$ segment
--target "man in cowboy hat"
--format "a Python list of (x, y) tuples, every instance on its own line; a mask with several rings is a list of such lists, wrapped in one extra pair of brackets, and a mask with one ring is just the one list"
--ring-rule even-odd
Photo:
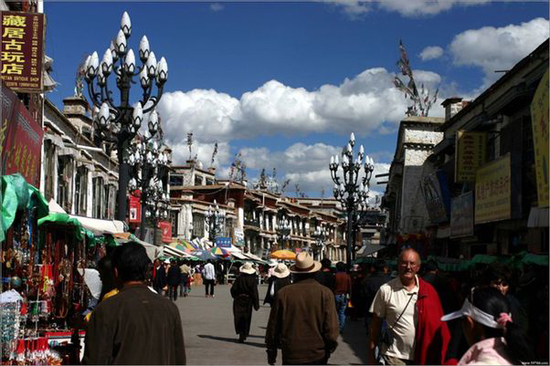
[(232, 296), (234, 300), (233, 304), (234, 324), (236, 333), (239, 334), (239, 343), (243, 343), (249, 335), (253, 307), (256, 312), (259, 308), (259, 296), (258, 294), (256, 270), (250, 262), (247, 262), (239, 268), (240, 275), (237, 278), (230, 290)]
[(268, 282), (268, 289), (264, 300), (264, 304), (268, 303), (273, 306), (277, 292), (284, 287), (291, 284), (290, 275), (290, 271), (284, 263), (280, 263), (276, 265)]
[(301, 252), (296, 257), (296, 263), (289, 268), (294, 275), (294, 283), (281, 289), (278, 293), (271, 311), (265, 338), (269, 364), (275, 364), (277, 356), (277, 347), (282, 349), (283, 364), (326, 364), (330, 355), (336, 349), (339, 330), (334, 296), (331, 290), (317, 282), (316, 276), (321, 267), (320, 263), (313, 260), (312, 256), (306, 252)]

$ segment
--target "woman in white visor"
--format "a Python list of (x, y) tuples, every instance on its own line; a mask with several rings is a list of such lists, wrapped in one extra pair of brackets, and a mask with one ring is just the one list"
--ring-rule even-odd
[(473, 288), (469, 297), (465, 300), (461, 310), (443, 316), (441, 320), (446, 321), (463, 317), (463, 331), (468, 342), (471, 347), (458, 362), (459, 365), (512, 365), (535, 361), (534, 354), (521, 329), (513, 320), (510, 311), (510, 306), (506, 299), (498, 289), (489, 287)]

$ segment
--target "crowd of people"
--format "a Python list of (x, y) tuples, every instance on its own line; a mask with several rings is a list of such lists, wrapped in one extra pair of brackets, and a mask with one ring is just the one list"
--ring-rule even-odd
[[(384, 260), (378, 260), (371, 265), (353, 266), (350, 271), (341, 261), (334, 271), (328, 259), (317, 263), (307, 251), (299, 253), (290, 268), (283, 263), (275, 263), (269, 270), (264, 305), (269, 303), (270, 311), (265, 338), (268, 364), (275, 364), (280, 350), (283, 364), (326, 364), (337, 346), (339, 334), (345, 333), (346, 320), (355, 321), (364, 317), (367, 335), (368, 364), (404, 365), (411, 364), (513, 364), (548, 361), (548, 312), (537, 311), (537, 307), (548, 309), (548, 278), (541, 275), (534, 266), (525, 266), (520, 273), (514, 274), (513, 268), (498, 264), (481, 266), (467, 273), (442, 273), (434, 261), (422, 263), (419, 254), (409, 247), (399, 254), (396, 271), (392, 271)], [(90, 315), (87, 331), (84, 363), (91, 364), (113, 363), (184, 364), (186, 360), (181, 320), (174, 300), (187, 296), (193, 279), (199, 272), (205, 287), (205, 297), (213, 297), (218, 274), (213, 263), (208, 262), (203, 267), (184, 262), (156, 260), (152, 266), (143, 247), (136, 243), (129, 243), (115, 249), (108, 265), (103, 265), (102, 278), (111, 278), (111, 290)], [(249, 335), (254, 310), (260, 309), (258, 271), (252, 263), (245, 263), (238, 268), (238, 275), (230, 290), (233, 301), (234, 328), (240, 343), (244, 343)], [(128, 332), (155, 334), (142, 339), (164, 339), (164, 342), (137, 342)]]

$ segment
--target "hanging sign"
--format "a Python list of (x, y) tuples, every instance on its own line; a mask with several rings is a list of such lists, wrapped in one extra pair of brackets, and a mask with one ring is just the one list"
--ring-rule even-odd
[(450, 234), (451, 238), (456, 238), (460, 237), (473, 236), (474, 232), (474, 207), (473, 192), (468, 192), (452, 199), (451, 217), (450, 226)]
[(486, 132), (457, 131), (456, 138), (456, 153), (455, 182), (471, 182), (475, 181), (476, 175), (476, 170), (485, 163), (486, 157)]
[(549, 138), (548, 130), (549, 114), (549, 71), (547, 70), (538, 86), (531, 104), (531, 112), (533, 135), (537, 187), (538, 207), (545, 207), (549, 206)]
[(477, 171), (475, 186), (475, 224), (491, 222), (508, 219), (512, 218), (511, 180), (511, 155), (509, 153), (504, 156), (485, 165)]
[(1, 69), (0, 76), (4, 83), (13, 90), (21, 92), (33, 92), (38, 93), (42, 92), (43, 84), (43, 80), (42, 67), (44, 55), (43, 45), (44, 33), (44, 14), (36, 13), (12, 12), (1, 12), (1, 28), (2, 40), (0, 48)]

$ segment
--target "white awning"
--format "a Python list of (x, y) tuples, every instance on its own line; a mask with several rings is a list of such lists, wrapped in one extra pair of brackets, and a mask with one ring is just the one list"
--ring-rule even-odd
[(527, 226), (528, 228), (543, 227), (549, 227), (549, 207), (538, 208), (540, 207), (532, 207), (529, 214)]
[(66, 212), (53, 198), (49, 201), (48, 205), (49, 211), (51, 213), (66, 213)]
[(245, 260), (250, 259), (243, 254), (244, 253), (238, 252), (232, 252), (231, 255), (236, 258), (238, 259)]
[(68, 215), (72, 218), (77, 219), (81, 223), (83, 227), (91, 231), (95, 234), (100, 234), (98, 235), (107, 234), (117, 234), (126, 232), (124, 222), (116, 220), (105, 220), (86, 217), (72, 215)]

